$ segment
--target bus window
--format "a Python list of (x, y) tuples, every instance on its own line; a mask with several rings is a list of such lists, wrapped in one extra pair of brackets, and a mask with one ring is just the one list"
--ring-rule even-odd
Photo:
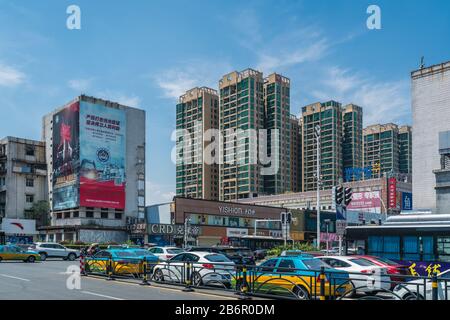
[(403, 253), (404, 251), (403, 259), (406, 260), (420, 260), (419, 239), (417, 236), (406, 236), (404, 237), (403, 238)]
[(438, 261), (445, 262), (450, 262), (450, 237), (438, 237), (437, 240), (438, 260)]

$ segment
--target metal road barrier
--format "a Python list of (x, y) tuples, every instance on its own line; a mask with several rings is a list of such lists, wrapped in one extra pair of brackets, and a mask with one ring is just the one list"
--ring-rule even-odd
[(108, 280), (121, 279), (141, 279), (141, 285), (151, 285), (151, 283), (162, 283), (177, 286), (185, 292), (191, 292), (198, 288), (234, 293), (241, 299), (249, 299), (256, 297), (275, 299), (304, 300), (345, 300), (349, 299), (372, 300), (450, 300), (450, 276), (440, 276), (436, 273), (431, 277), (391, 274), (381, 272), (350, 273), (322, 267), (318, 270), (286, 268), (274, 268), (265, 266), (245, 265), (238, 265), (226, 263), (219, 263), (173, 262), (169, 261), (149, 262), (144, 260), (128, 259), (93, 259), (89, 257), (82, 257), (80, 264), (80, 270), (87, 274), (103, 276)]

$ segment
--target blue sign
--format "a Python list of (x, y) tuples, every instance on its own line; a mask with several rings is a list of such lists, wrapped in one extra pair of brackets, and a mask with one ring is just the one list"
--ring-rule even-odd
[(412, 193), (403, 192), (402, 195), (402, 210), (413, 210), (412, 201)]
[(359, 181), (363, 179), (363, 178), (367, 179), (371, 179), (372, 177), (372, 168), (370, 165), (369, 167), (361, 168), (357, 168), (349, 167), (344, 169), (344, 177), (346, 182), (351, 181)]

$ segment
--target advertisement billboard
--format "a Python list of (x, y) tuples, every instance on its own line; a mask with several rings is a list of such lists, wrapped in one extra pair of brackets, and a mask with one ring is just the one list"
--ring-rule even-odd
[(392, 208), (396, 209), (397, 207), (397, 182), (396, 178), (392, 177), (393, 178), (389, 178), (388, 183), (388, 208)]
[(73, 190), (77, 188), (78, 178), (77, 174), (79, 163), (79, 111), (80, 107), (79, 102), (75, 102), (53, 115), (53, 133), (52, 138), (53, 144), (52, 151), (53, 155), (52, 159), (53, 167), (53, 194), (55, 195), (52, 202), (53, 210), (63, 210), (77, 207), (79, 204), (78, 192), (68, 192), (68, 190)]
[(354, 192), (352, 197), (352, 201), (350, 203), (347, 207), (347, 210), (361, 211), (368, 212), (381, 212), (381, 206), (380, 191), (368, 191), (364, 192)]
[(125, 171), (126, 165), (125, 161), (126, 151), (126, 116), (125, 111), (83, 101), (82, 100), (80, 108), (80, 169), (79, 173), (80, 191), (80, 206), (122, 209), (125, 209)]
[(402, 192), (402, 205), (401, 209), (404, 210), (413, 210), (412, 203), (412, 193), (408, 192)]

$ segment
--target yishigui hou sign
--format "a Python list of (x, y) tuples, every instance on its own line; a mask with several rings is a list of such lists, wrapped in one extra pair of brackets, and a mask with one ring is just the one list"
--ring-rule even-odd
[(244, 209), (240, 207), (223, 206), (219, 206), (219, 212), (223, 214), (236, 215), (255, 215), (255, 213), (256, 213), (254, 209)]

